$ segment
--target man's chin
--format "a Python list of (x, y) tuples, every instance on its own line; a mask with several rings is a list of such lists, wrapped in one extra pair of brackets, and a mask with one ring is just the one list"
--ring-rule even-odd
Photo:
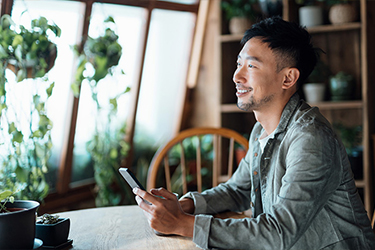
[(247, 111), (248, 112), (253, 110), (253, 105), (252, 105), (248, 103), (237, 103), (237, 107), (243, 111)]

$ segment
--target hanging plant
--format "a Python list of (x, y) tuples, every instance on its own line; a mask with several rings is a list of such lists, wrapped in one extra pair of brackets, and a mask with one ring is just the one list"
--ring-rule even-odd
[[(96, 112), (95, 131), (91, 140), (87, 143), (86, 148), (90, 155), (93, 163), (97, 194), (96, 201), (96, 206), (118, 205), (122, 199), (122, 194), (127, 194), (126, 189), (127, 187), (118, 173), (121, 161), (126, 157), (130, 146), (124, 141), (125, 135), (125, 125), (118, 127), (114, 124), (117, 113), (117, 100), (124, 94), (129, 92), (130, 88), (128, 87), (108, 100), (108, 103), (101, 104), (98, 98), (98, 86), (105, 77), (114, 75), (118, 66), (119, 61), (122, 54), (122, 48), (118, 41), (118, 36), (115, 31), (115, 22), (112, 17), (108, 17), (103, 23), (104, 31), (102, 35), (96, 38), (88, 37), (81, 51), (78, 46), (73, 47), (79, 58), (75, 80), (71, 86), (75, 95), (78, 96), (80, 92), (81, 84), (86, 83), (90, 86), (92, 99), (96, 104)], [(115, 183), (122, 188), (122, 193), (115, 189), (113, 183)], [(121, 69), (120, 74), (125, 74)], [(102, 119), (105, 114), (107, 119)]]
[[(47, 115), (46, 104), (52, 93), (54, 86), (54, 82), (50, 82), (46, 73), (53, 66), (56, 55), (56, 45), (51, 41), (50, 37), (59, 37), (61, 32), (59, 26), (49, 24), (47, 19), (43, 17), (31, 21), (31, 29), (27, 29), (21, 25), (16, 25), (8, 15), (3, 15), (0, 21), (0, 57), (1, 61), (0, 68), (0, 139), (0, 185), (1, 189), (7, 189), (13, 192), (18, 191), (14, 196), (18, 199), (29, 199), (42, 201), (48, 192), (48, 185), (45, 180), (45, 175), (48, 171), (47, 162), (51, 154), (52, 144), (51, 136), (52, 122)], [(17, 77), (12, 77), (8, 67), (15, 73)], [(13, 78), (15, 80), (7, 80)]]

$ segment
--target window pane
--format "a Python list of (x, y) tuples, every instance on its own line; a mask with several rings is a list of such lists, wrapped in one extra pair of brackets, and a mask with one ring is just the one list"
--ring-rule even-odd
[(72, 79), (72, 73), (74, 57), (73, 52), (70, 46), (77, 43), (79, 32), (77, 24), (82, 22), (82, 12), (84, 5), (78, 2), (54, 0), (37, 1), (27, 0), (15, 0), (12, 13), (12, 17), (15, 22), (29, 28), (31, 20), (42, 16), (46, 17), (49, 21), (56, 23), (62, 30), (61, 37), (56, 39), (58, 54), (54, 67), (49, 71), (49, 79), (55, 82), (53, 93), (47, 105), (47, 112), (49, 117), (53, 123), (53, 128), (51, 133), (52, 137), (53, 147), (52, 155), (49, 162), (50, 170), (46, 180), (50, 183), (51, 190), (55, 187), (58, 167), (60, 163), (64, 137), (68, 131), (65, 129), (70, 125), (66, 124), (68, 107), (70, 109), (69, 101), (71, 101), (70, 96), (70, 86)]
[[(108, 4), (99, 4), (95, 3), (93, 6), (89, 30), (89, 36), (95, 38), (102, 34), (103, 26), (103, 22), (109, 15), (115, 19), (116, 25), (115, 31), (119, 37), (119, 42), (122, 47), (122, 56), (119, 63), (119, 68), (123, 69), (126, 75), (116, 74), (112, 77), (108, 77), (100, 81), (98, 85), (98, 91), (101, 104), (108, 103), (109, 98), (113, 97), (127, 87), (135, 83), (139, 69), (138, 67), (141, 53), (142, 39), (142, 31), (144, 28), (147, 11), (141, 8)], [(90, 156), (86, 149), (86, 143), (91, 140), (95, 132), (96, 112), (96, 106), (91, 97), (91, 91), (87, 82), (83, 82), (81, 88), (81, 93), (78, 114), (75, 139), (72, 182), (81, 180), (93, 176), (93, 168)], [(130, 94), (125, 94), (119, 99), (117, 121), (112, 121), (116, 127), (124, 125), (128, 111)], [(99, 114), (101, 126), (106, 126), (107, 119), (106, 114)]]
[(136, 125), (136, 135), (145, 134), (153, 138), (156, 143), (163, 143), (171, 138), (175, 125), (179, 118), (179, 112), (182, 107), (185, 84), (192, 41), (195, 22), (195, 14), (184, 12), (164, 10), (157, 9), (152, 12), (152, 18), (147, 46), (145, 62), (141, 85), (139, 105), (137, 114)]

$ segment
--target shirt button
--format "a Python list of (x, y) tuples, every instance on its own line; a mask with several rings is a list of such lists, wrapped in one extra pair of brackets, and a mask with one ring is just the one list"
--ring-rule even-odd
[(256, 193), (258, 190), (258, 188), (256, 188), (255, 191)]
[(253, 202), (250, 202), (250, 206), (253, 207), (254, 207), (254, 206)]
[(259, 140), (257, 139), (259, 138), (255, 138), (255, 141)]
[(253, 174), (256, 175), (259, 173), (256, 171), (254, 171)]
[(254, 156), (257, 157), (258, 155), (259, 154), (255, 153)]

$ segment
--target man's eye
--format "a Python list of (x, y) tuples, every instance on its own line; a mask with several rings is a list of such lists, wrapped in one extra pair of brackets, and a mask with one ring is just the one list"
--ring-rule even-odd
[(254, 66), (251, 64), (248, 65), (249, 68), (253, 68)]
[(236, 64), (237, 67), (241, 66), (241, 65), (238, 61)]

